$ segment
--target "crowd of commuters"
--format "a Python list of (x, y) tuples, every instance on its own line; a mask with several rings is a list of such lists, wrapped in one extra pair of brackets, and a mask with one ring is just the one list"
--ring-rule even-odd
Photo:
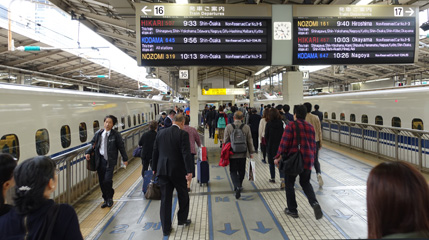
[[(276, 168), (285, 157), (300, 151), (302, 156), (304, 169), (299, 175), (286, 174), (279, 169), (280, 181), (280, 188), (284, 188), (286, 193), (286, 203), (285, 214), (293, 218), (299, 217), (294, 185), (297, 177), (317, 220), (323, 218), (323, 213), (310, 182), (311, 172), (314, 165), (319, 186), (323, 185), (318, 157), (318, 152), (322, 145), (321, 122), (323, 118), (318, 105), (314, 106), (315, 111), (311, 112), (313, 106), (308, 102), (301, 105), (295, 105), (291, 115), (289, 105), (262, 105), (260, 110), (249, 108), (243, 104), (239, 107), (230, 105), (220, 106), (218, 111), (213, 107), (205, 107), (202, 122), (209, 130), (209, 137), (213, 137), (217, 130), (222, 147), (229, 143), (233, 144), (236, 130), (240, 129), (245, 140), (245, 150), (237, 152), (230, 156), (230, 174), (234, 189), (235, 198), (240, 200), (245, 174), (246, 158), (253, 158), (260, 146), (263, 157), (262, 161), (269, 164), (270, 183), (275, 183)], [(58, 183), (58, 170), (55, 162), (45, 155), (28, 159), (17, 165), (17, 161), (10, 154), (0, 154), (0, 185), (1, 189), (0, 208), (0, 237), (6, 239), (83, 239), (74, 207), (66, 204), (57, 204), (50, 198)], [(163, 235), (168, 236), (172, 230), (172, 202), (174, 189), (176, 189), (179, 204), (178, 217), (178, 225), (188, 226), (193, 222), (188, 218), (190, 203), (189, 194), (191, 181), (195, 174), (195, 156), (201, 143), (197, 130), (189, 125), (190, 119), (186, 112), (178, 108), (162, 114), (159, 120), (150, 122), (148, 131), (143, 134), (139, 142), (141, 148), (142, 174), (151, 166), (153, 173), (157, 176), (161, 191), (160, 217)], [(399, 161), (382, 163), (371, 170), (367, 182), (368, 239), (388, 238), (429, 238), (429, 188), (425, 179), (419, 171), (409, 163)], [(94, 155), (103, 199), (102, 208), (113, 206), (113, 168), (116, 164), (120, 152), (125, 165), (128, 159), (121, 136), (113, 127), (117, 122), (116, 117), (109, 115), (104, 118), (104, 128), (96, 132), (86, 152), (87, 159)], [(14, 190), (13, 204), (7, 201), (7, 191)]]

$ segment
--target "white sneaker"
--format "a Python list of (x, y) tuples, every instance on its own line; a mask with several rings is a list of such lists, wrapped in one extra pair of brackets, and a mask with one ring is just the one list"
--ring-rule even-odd
[(319, 185), (319, 187), (322, 187), (324, 183), (322, 177), (320, 173), (318, 175), (317, 173), (317, 178)]

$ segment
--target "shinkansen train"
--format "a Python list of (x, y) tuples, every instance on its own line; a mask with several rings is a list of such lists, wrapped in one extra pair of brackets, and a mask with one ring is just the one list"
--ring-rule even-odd
[(103, 120), (106, 115), (113, 115), (118, 118), (117, 131), (122, 132), (147, 124), (150, 120), (158, 120), (160, 112), (185, 104), (156, 100), (77, 91), (8, 84), (0, 84), (0, 152), (11, 154), (19, 160), (24, 160), (39, 155), (45, 155), (53, 157), (63, 154), (86, 145), (92, 138), (97, 130), (103, 127)]
[[(396, 127), (423, 130), (425, 121), (429, 121), (429, 109), (425, 104), (429, 102), (429, 86), (410, 86), (408, 87), (400, 87), (392, 89), (382, 89), (330, 94), (326, 95), (304, 97), (304, 102), (310, 102), (313, 106), (317, 103), (320, 107), (319, 111), (324, 112), (324, 119), (340, 120), (352, 122), (380, 125), (391, 127)], [(262, 104), (285, 104), (281, 96), (277, 98), (263, 98), (255, 100), (254, 105), (257, 109)], [(245, 101), (237, 101), (238, 105)], [(291, 113), (293, 107), (291, 105)]]

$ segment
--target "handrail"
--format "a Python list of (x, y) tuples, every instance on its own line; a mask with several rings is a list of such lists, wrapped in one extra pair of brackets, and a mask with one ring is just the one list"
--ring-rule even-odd
[(400, 160), (408, 162), (414, 165), (422, 171), (429, 172), (429, 131), (385, 126), (328, 119), (324, 119), (322, 123), (322, 130), (323, 139), (344, 146), (377, 156), (377, 157), (392, 161), (396, 161)]
[[(89, 194), (98, 184), (98, 177), (96, 172), (90, 172), (86, 168), (85, 152), (91, 144), (85, 144), (78, 148), (64, 154), (53, 157), (53, 159), (57, 164), (58, 168), (60, 169), (60, 173), (58, 177), (58, 186), (54, 193), (55, 202), (72, 204)], [(128, 156), (132, 159), (132, 151), (137, 145), (135, 139), (139, 139), (145, 130), (149, 127), (147, 123), (133, 129), (125, 131), (121, 133)], [(122, 160), (120, 156), (116, 170), (120, 168)]]

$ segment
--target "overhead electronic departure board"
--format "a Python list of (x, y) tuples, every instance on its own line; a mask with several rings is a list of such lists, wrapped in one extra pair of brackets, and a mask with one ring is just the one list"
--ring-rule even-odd
[(294, 7), (293, 32), (293, 65), (300, 65), (357, 64), (398, 64), (413, 63), (417, 61), (416, 42), (418, 38), (418, 22), (416, 16), (418, 8), (403, 6), (399, 7), (389, 6), (329, 6), (324, 8), (321, 5), (317, 12), (313, 9), (305, 7)]
[[(270, 16), (271, 8), (263, 7), (262, 17), (247, 16), (246, 9), (241, 9), (234, 5), (233, 10), (227, 10), (233, 6), (211, 5), (180, 5), (174, 4), (152, 5), (142, 4), (139, 22), (138, 43), (139, 47), (139, 65), (148, 66), (194, 66), (203, 65), (271, 65), (271, 21)], [(247, 5), (243, 8), (256, 7)]]

